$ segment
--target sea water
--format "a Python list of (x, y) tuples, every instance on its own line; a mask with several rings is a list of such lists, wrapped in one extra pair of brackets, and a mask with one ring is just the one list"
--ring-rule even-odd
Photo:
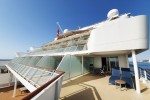
[(0, 60), (0, 68), (4, 68), (5, 66), (10, 60)]
[[(141, 68), (145, 69), (150, 70), (150, 63), (148, 62), (139, 62), (137, 63), (139, 68)], [(131, 68), (132, 65), (133, 67), (133, 62), (129, 62)]]

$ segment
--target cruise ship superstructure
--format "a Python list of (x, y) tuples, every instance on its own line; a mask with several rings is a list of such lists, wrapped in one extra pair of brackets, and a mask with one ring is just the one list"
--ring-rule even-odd
[[(52, 84), (48, 84), (43, 88), (45, 92), (39, 92), (43, 90), (42, 89), (35, 95), (30, 95), (34, 98), (31, 99), (40, 99), (47, 96), (52, 95), (55, 97), (50, 100), (57, 100), (59, 95), (62, 79), (67, 80), (77, 76), (82, 75), (89, 73), (89, 68), (91, 64), (98, 68), (103, 68), (107, 72), (111, 72), (111, 67), (129, 68), (129, 64), (128, 57), (132, 57), (134, 66), (134, 70), (136, 83), (136, 89), (137, 93), (140, 93), (140, 88), (139, 83), (137, 63), (136, 58), (136, 54), (140, 53), (148, 49), (149, 49), (148, 22), (148, 17), (145, 15), (131, 16), (130, 13), (119, 15), (118, 10), (114, 9), (109, 12), (107, 16), (108, 16), (107, 20), (103, 21), (99, 23), (76, 30), (71, 30), (65, 29), (63, 34), (61, 34), (53, 41), (45, 44), (38, 48), (31, 48), (29, 52), (23, 54), (21, 53), (8, 64), (7, 63), (7, 67), (12, 74), (31, 92), (35, 91), (47, 83), (52, 80), (56, 82)], [(57, 88), (49, 89), (53, 85), (57, 86)], [(48, 94), (47, 90), (48, 92), (54, 94)], [(37, 93), (32, 93), (35, 94)]]

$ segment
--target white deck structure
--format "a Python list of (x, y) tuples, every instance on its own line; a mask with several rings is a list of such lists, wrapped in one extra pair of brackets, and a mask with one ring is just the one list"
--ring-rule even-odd
[[(118, 10), (113, 10), (109, 12), (107, 20), (93, 25), (82, 28), (78, 30), (68, 31), (68, 30), (64, 33), (57, 37), (57, 39), (53, 41), (43, 45), (39, 48), (32, 48), (31, 52), (20, 54), (22, 53), (18, 53), (19, 57), (15, 58), (12, 62), (7, 65), (7, 67), (20, 82), (26, 86), (31, 92), (35, 90), (43, 84), (36, 84), (34, 76), (37, 70), (40, 74), (40, 69), (35, 69), (39, 67), (46, 68), (51, 68), (57, 70), (62, 70), (66, 72), (64, 76), (64, 80), (69, 79), (76, 76), (88, 73), (90, 64), (94, 64), (95, 67), (100, 68), (105, 65), (105, 70), (111, 72), (111, 67), (117, 66), (121, 68), (129, 68), (128, 57), (132, 56), (134, 65), (134, 70), (136, 82), (136, 89), (137, 93), (140, 93), (140, 88), (138, 74), (138, 68), (136, 58), (136, 54), (140, 53), (148, 49), (149, 49), (148, 17), (146, 15), (132, 16), (129, 14), (124, 14), (119, 16)], [(35, 70), (30, 77), (26, 77), (31, 68)], [(43, 92), (39, 94), (42, 95), (46, 94), (48, 96), (47, 92)], [(46, 81), (48, 77), (44, 77), (42, 82)], [(49, 71), (44, 74), (50, 73)], [(22, 70), (24, 69), (24, 73)], [(36, 97), (33, 99), (37, 99)]]

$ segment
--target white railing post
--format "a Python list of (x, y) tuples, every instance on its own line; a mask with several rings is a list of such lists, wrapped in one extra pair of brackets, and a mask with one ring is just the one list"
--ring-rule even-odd
[(17, 96), (16, 95), (17, 82), (17, 78), (15, 76), (15, 83), (14, 88), (13, 97)]
[(84, 74), (83, 68), (84, 66), (84, 59), (82, 55), (82, 74)]
[(136, 91), (137, 93), (141, 93), (140, 88), (139, 76), (137, 62), (135, 50), (132, 50), (132, 56), (134, 68), (135, 77)]
[(143, 69), (140, 68), (140, 78), (144, 84), (144, 80), (145, 80), (143, 76), (142, 71)]
[(145, 75), (144, 80), (145, 80), (144, 83), (148, 82), (147, 81), (147, 75), (145, 69), (144, 71), (144, 77)]
[(9, 86), (11, 86), (13, 75), (9, 70), (9, 75), (10, 73), (9, 78)]

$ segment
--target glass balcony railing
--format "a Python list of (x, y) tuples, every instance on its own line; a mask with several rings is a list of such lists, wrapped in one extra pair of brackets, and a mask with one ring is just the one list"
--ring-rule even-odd
[(142, 80), (148, 81), (146, 82), (150, 82), (150, 69), (146, 69), (146, 68), (139, 67), (140, 73), (140, 77), (144, 79)]
[[(58, 75), (53, 75), (55, 74), (51, 71), (53, 70), (45, 70), (40, 68), (42, 67), (37, 68), (39, 67), (34, 67), (27, 65), (20, 64), (13, 61), (12, 63), (12, 60), (9, 64), (8, 62), (8, 66), (21, 76), (26, 80), (32, 84), (37, 87), (39, 87), (44, 84), (52, 78), (52, 76), (54, 77)], [(41, 60), (43, 61), (46, 59)], [(21, 58), (16, 58), (19, 59)]]
[(47, 54), (60, 53), (73, 52), (79, 51), (83, 51), (87, 50), (87, 46), (85, 45), (79, 45), (77, 46), (69, 46), (65, 48), (59, 48), (51, 50), (46, 50), (35, 52), (30, 53), (30, 55), (34, 55), (43, 54)]

